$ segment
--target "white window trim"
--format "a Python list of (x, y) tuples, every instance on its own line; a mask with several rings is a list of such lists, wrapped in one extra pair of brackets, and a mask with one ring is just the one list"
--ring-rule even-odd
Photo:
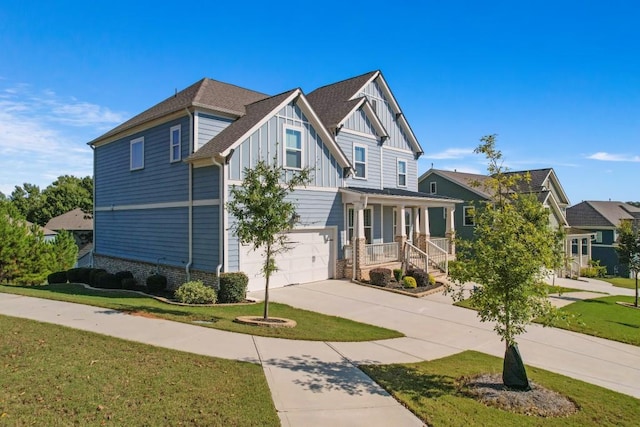
[[(170, 128), (169, 140), (170, 144), (170, 163), (177, 162), (181, 160), (181, 125), (177, 125)], [(176, 129), (178, 132), (178, 139), (177, 144), (174, 143), (173, 138), (173, 134)], [(174, 159), (174, 149), (175, 145), (177, 145), (178, 149), (178, 157)]]
[[(366, 145), (362, 144), (354, 143), (353, 146), (353, 156), (354, 174), (353, 178), (355, 179), (362, 180), (367, 180), (368, 174), (368, 148)], [(356, 175), (355, 174), (355, 169), (356, 163), (364, 163), (364, 177), (360, 177)], [(364, 149), (364, 154), (365, 158), (364, 162), (357, 162), (356, 159), (356, 148), (360, 148)]]
[[(285, 123), (282, 128), (283, 144), (283, 159), (282, 163), (284, 169), (291, 170), (301, 170), (305, 167), (304, 161), (305, 157), (304, 152), (305, 143), (304, 142), (304, 129), (300, 127), (290, 125)], [(290, 166), (287, 165), (287, 150), (288, 150), (286, 138), (286, 134), (287, 130), (292, 130), (300, 133), (300, 163), (300, 167)], [(291, 148), (293, 150), (299, 150)]]
[[(353, 244), (353, 241), (349, 239), (349, 231), (353, 228), (352, 236), (355, 236), (356, 227), (356, 221), (357, 211), (352, 205), (347, 208), (346, 213), (347, 213), (346, 220), (346, 234), (347, 240), (349, 240), (349, 244)], [(371, 222), (371, 226), (364, 226), (365, 232), (365, 240), (366, 238), (366, 229), (370, 229), (371, 243), (373, 243), (374, 219), (374, 213), (372, 207), (368, 207), (363, 209), (364, 212), (369, 211)], [(353, 226), (349, 226), (349, 212), (353, 210)], [(367, 213), (363, 213), (363, 221), (364, 219)]]
[(437, 182), (435, 181), (430, 181), (429, 184), (429, 190), (430, 194), (436, 194), (437, 192)]
[[(397, 181), (397, 186), (400, 187), (407, 187), (408, 181), (407, 177), (408, 173), (408, 165), (407, 161), (403, 159), (397, 158), (397, 175), (396, 173)], [(400, 173), (400, 166), (399, 168), (400, 163), (404, 163), (404, 170), (405, 170), (403, 174)], [(404, 174), (404, 185), (400, 184), (400, 176)]]
[[(145, 155), (144, 144), (144, 137), (140, 137), (130, 141), (130, 171), (132, 171), (144, 169), (144, 163), (145, 163), (144, 159)], [(133, 146), (139, 143), (142, 145), (142, 156), (141, 160), (142, 160), (141, 166), (134, 167), (133, 162)]]
[(472, 222), (471, 224), (467, 224), (466, 220), (467, 216), (467, 210), (472, 209), (473, 209), (473, 206), (463, 206), (463, 226), (474, 227), (475, 225), (475, 220), (472, 215)]

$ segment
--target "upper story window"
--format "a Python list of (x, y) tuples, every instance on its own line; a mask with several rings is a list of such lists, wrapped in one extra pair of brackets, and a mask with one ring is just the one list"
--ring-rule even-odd
[(302, 169), (303, 148), (302, 141), (302, 130), (300, 129), (289, 127), (284, 127), (285, 139), (285, 168), (294, 169)]
[(603, 241), (603, 235), (602, 231), (598, 231), (596, 232), (595, 241), (597, 243), (602, 243)]
[(437, 193), (437, 183), (433, 181), (432, 180), (429, 184), (429, 190), (431, 194), (433, 194)]
[(177, 125), (170, 128), (170, 162), (176, 162), (181, 160), (181, 125)]
[(130, 170), (138, 170), (144, 168), (144, 136), (139, 138), (135, 139), (130, 142)]
[(464, 226), (475, 226), (474, 208), (471, 206), (464, 206), (463, 209), (463, 222)]
[(397, 185), (400, 187), (406, 187), (407, 185), (407, 162), (404, 160), (398, 160), (397, 163)]
[(354, 160), (355, 178), (360, 179), (367, 179), (367, 150), (365, 146), (359, 145), (354, 144), (354, 152), (353, 156)]

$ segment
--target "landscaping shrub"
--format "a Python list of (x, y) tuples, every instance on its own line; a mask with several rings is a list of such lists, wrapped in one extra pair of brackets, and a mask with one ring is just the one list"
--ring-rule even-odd
[(48, 275), (47, 278), (47, 282), (50, 284), (58, 284), (67, 283), (67, 272), (65, 271), (58, 271), (60, 272), (55, 272)]
[(415, 269), (417, 270), (412, 270), (410, 277), (414, 278), (416, 282), (418, 287), (425, 287), (429, 285), (429, 275), (426, 271), (422, 270), (419, 270)]
[(403, 286), (406, 288), (416, 288), (417, 286), (416, 279), (413, 277), (409, 276), (405, 276), (403, 280)]
[(115, 274), (117, 278), (122, 281), (125, 279), (127, 279), (134, 278), (133, 273), (129, 271), (120, 271), (116, 273)]
[(397, 268), (393, 270), (393, 275), (396, 281), (399, 282), (400, 282), (403, 276), (403, 271), (401, 268)]
[(174, 295), (177, 300), (183, 303), (192, 304), (212, 304), (216, 302), (216, 293), (214, 289), (203, 284), (203, 281), (192, 281), (182, 284), (174, 293)]
[(82, 283), (81, 280), (81, 272), (82, 268), (74, 268), (67, 270), (67, 278), (70, 283)]
[(236, 303), (243, 302), (246, 297), (246, 292), (248, 284), (248, 279), (247, 275), (241, 272), (235, 272), (231, 273), (222, 273), (220, 276), (220, 284), (218, 292), (218, 303)]
[(92, 268), (84, 267), (77, 270), (79, 270), (78, 275), (79, 273), (79, 283), (90, 284), (91, 280), (90, 277), (91, 273), (94, 269)]
[(139, 286), (137, 281), (135, 278), (131, 277), (131, 278), (128, 277), (121, 280), (121, 284), (123, 289), (132, 290), (146, 290), (146, 288), (142, 286)]
[(434, 276), (430, 275), (429, 276), (428, 280), (429, 284), (429, 285), (434, 286), (436, 285), (436, 280)]
[(121, 281), (115, 274), (111, 274), (106, 272), (100, 272), (95, 275), (95, 287), (109, 289), (121, 289)]
[(390, 284), (392, 275), (392, 270), (385, 268), (376, 268), (369, 271), (370, 277), (370, 281), (372, 285), (380, 286), (384, 287)]
[(153, 274), (147, 278), (146, 283), (148, 291), (152, 293), (157, 293), (164, 292), (167, 287), (167, 279), (165, 276), (158, 274)]
[(103, 269), (90, 269), (89, 274), (89, 279), (88, 284), (92, 286), (97, 286), (97, 280), (98, 276), (104, 273), (107, 273), (107, 271)]

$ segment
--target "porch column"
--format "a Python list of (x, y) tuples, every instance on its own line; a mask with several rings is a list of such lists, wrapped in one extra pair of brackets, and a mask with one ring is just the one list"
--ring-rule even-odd
[(355, 226), (353, 244), (353, 262), (355, 275), (354, 276), (354, 280), (362, 280), (362, 268), (365, 264), (364, 263), (366, 252), (366, 242), (364, 230), (364, 206), (361, 202), (354, 205), (355, 222)]
[(448, 212), (446, 224), (446, 231), (445, 236), (449, 241), (449, 255), (455, 255), (455, 244), (454, 240), (455, 236), (455, 206), (448, 207), (450, 208), (445, 208)]
[(406, 234), (405, 213), (405, 209), (404, 205), (398, 205), (396, 208), (396, 220), (395, 241), (398, 245), (398, 254), (399, 260), (397, 261), (402, 261), (404, 258), (404, 244), (406, 241)]
[(428, 207), (423, 206), (419, 208), (421, 221), (420, 222), (419, 233), (418, 246), (422, 251), (427, 252), (427, 242), (430, 237), (429, 212)]
[(591, 236), (587, 237), (587, 255), (588, 261), (591, 261), (592, 259), (592, 247)]
[(420, 210), (418, 207), (414, 207), (413, 210), (413, 244), (418, 247), (419, 247), (420, 241), (421, 227), (420, 229), (421, 224), (420, 217)]
[(581, 239), (578, 239), (579, 245), (579, 267), (582, 268), (583, 266), (583, 244), (583, 238), (579, 238)]

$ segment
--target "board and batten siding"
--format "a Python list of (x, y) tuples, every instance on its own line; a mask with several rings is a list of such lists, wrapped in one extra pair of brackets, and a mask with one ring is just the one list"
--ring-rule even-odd
[(375, 80), (364, 87), (363, 91), (360, 95), (365, 96), (370, 100), (376, 100), (376, 113), (389, 136), (389, 140), (385, 141), (385, 145), (400, 149), (411, 150), (411, 146), (404, 130), (398, 124), (396, 118), (396, 112), (392, 110), (391, 105)]
[[(418, 191), (418, 168), (414, 153), (408, 151), (391, 149), (387, 148), (385, 143), (382, 148), (383, 162), (382, 160), (383, 170), (383, 187), (388, 188), (402, 188), (411, 191)], [(402, 187), (398, 185), (398, 170), (397, 168), (398, 160), (405, 160), (407, 165), (406, 178), (406, 186)]]
[(381, 171), (381, 158), (380, 147), (376, 139), (370, 138), (365, 136), (353, 134), (345, 132), (340, 132), (336, 139), (338, 144), (343, 151), (353, 164), (354, 154), (354, 145), (366, 146), (366, 178), (357, 178), (352, 175), (345, 179), (346, 186), (381, 189), (382, 188)]
[(276, 157), (279, 165), (282, 165), (284, 154), (284, 143), (283, 128), (285, 124), (302, 129), (303, 157), (303, 167), (310, 167), (312, 180), (308, 185), (314, 187), (340, 187), (342, 180), (342, 169), (329, 149), (297, 105), (292, 102), (286, 106), (264, 124), (237, 147), (231, 158), (229, 166), (229, 179), (239, 181), (243, 179), (243, 172), (245, 168), (251, 168), (261, 159), (270, 162)]
[(351, 115), (345, 122), (343, 128), (355, 131), (362, 133), (369, 134), (377, 137), (378, 136), (371, 122), (361, 107)]
[(99, 211), (95, 213), (94, 225), (97, 238), (94, 251), (98, 254), (152, 263), (182, 267), (188, 262), (188, 208), (164, 208), (162, 209), (143, 209), (120, 211)]
[(218, 204), (211, 206), (197, 206), (193, 208), (193, 262), (192, 269), (212, 272), (216, 270), (217, 265), (222, 263), (220, 256), (220, 246), (219, 242), (220, 224), (219, 220), (220, 212)]
[[(188, 166), (182, 161), (170, 163), (170, 127), (177, 125), (181, 125), (181, 155), (184, 160), (189, 154), (189, 117), (185, 116), (96, 148), (94, 152), (95, 172), (95, 207), (175, 202), (188, 200)], [(130, 171), (130, 141), (144, 136), (144, 169)]]
[(197, 150), (208, 142), (233, 122), (232, 119), (220, 117), (200, 112), (196, 112), (195, 114), (197, 118), (197, 138), (195, 150)]
[[(338, 242), (337, 246), (338, 250), (337, 258), (342, 258), (342, 248), (344, 244), (344, 209), (341, 196), (338, 191), (312, 190), (301, 189), (295, 191), (288, 196), (288, 200), (292, 200), (296, 205), (296, 211), (300, 218), (300, 222), (296, 227), (297, 229), (312, 228), (316, 229), (330, 227), (336, 227)], [(239, 271), (239, 257), (240, 245), (238, 237), (233, 231), (229, 231), (228, 248), (228, 266), (225, 266), (225, 271)], [(235, 218), (229, 216), (229, 224), (235, 223)]]

